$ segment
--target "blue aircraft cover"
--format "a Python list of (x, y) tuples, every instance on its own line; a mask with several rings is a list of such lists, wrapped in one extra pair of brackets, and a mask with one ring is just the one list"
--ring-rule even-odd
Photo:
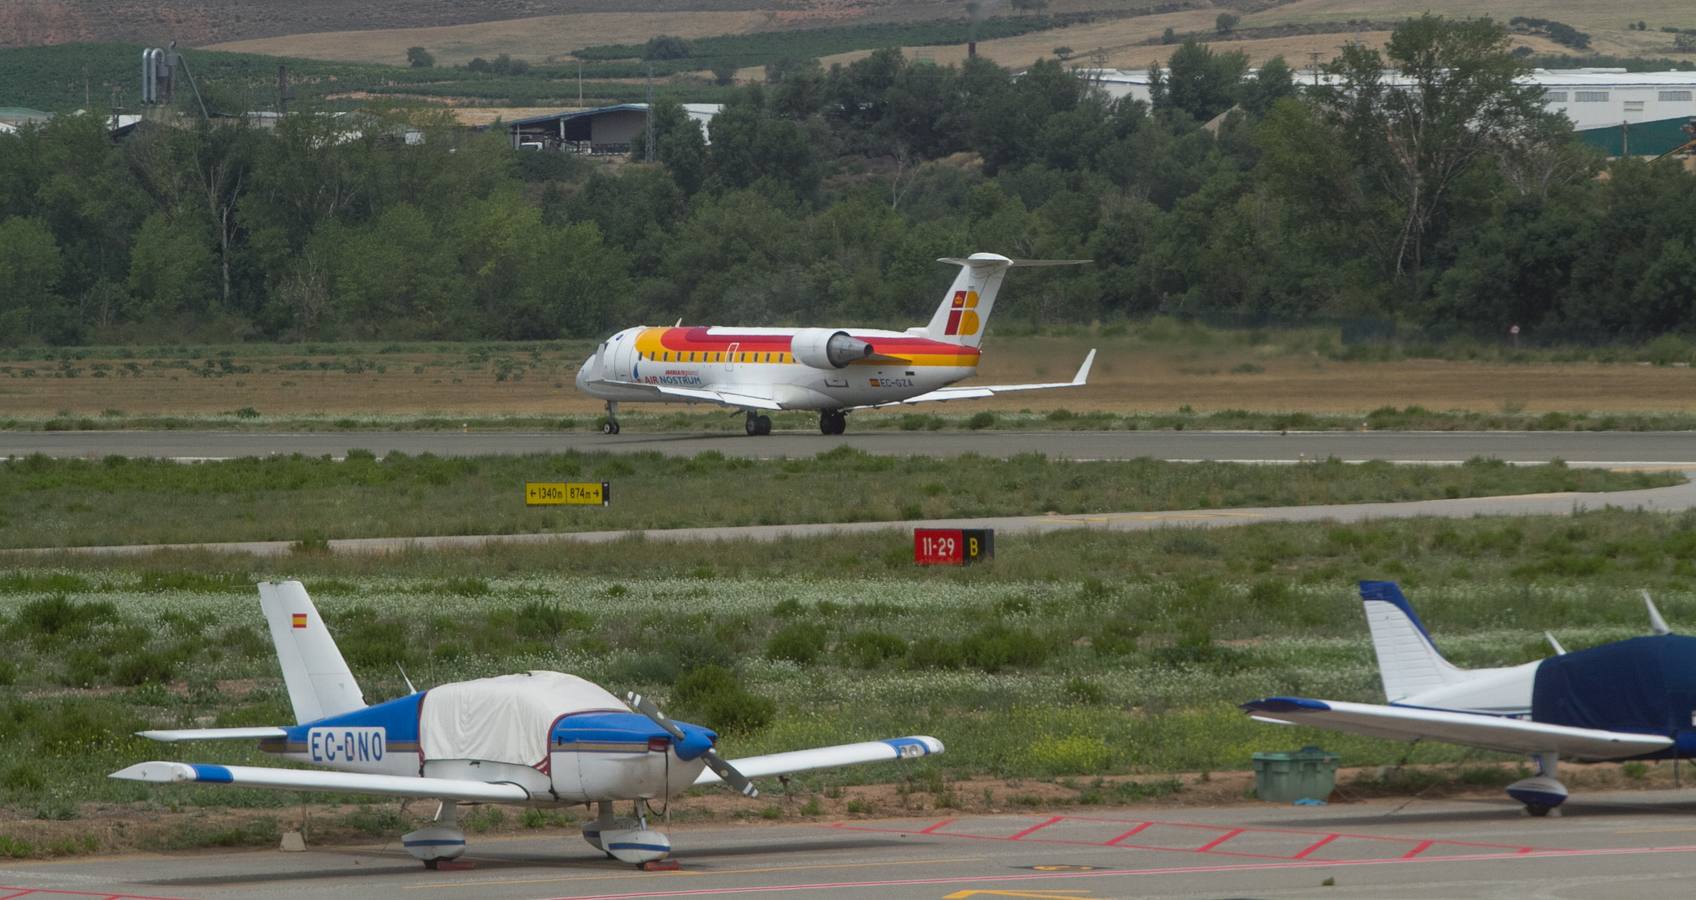
[(1650, 733), (1671, 736), (1691, 728), (1696, 696), (1696, 636), (1662, 635), (1630, 639), (1545, 659), (1536, 670), (1532, 700), (1532, 717), (1535, 722), (1635, 733)]

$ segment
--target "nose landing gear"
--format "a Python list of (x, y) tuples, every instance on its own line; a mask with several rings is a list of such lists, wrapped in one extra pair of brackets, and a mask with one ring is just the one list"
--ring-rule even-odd
[(745, 431), (748, 436), (762, 436), (770, 434), (772, 425), (770, 418), (749, 409), (746, 413), (745, 424)]
[(602, 425), (601, 430), (603, 434), (614, 435), (618, 435), (620, 428), (617, 418), (617, 401), (606, 401), (606, 407), (607, 413), (605, 422)]
[(825, 435), (840, 435), (845, 432), (846, 424), (846, 414), (840, 410), (825, 410), (820, 412), (820, 432)]

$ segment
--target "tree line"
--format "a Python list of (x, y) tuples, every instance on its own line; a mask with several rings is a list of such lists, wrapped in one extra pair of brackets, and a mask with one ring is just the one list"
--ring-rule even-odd
[[(1628, 341), (1696, 326), (1696, 179), (1675, 162), (1606, 161), (1577, 142), (1564, 119), (1545, 113), (1499, 23), (1424, 17), (1403, 23), (1382, 51), (1350, 46), (1308, 85), (1277, 59), (1249, 75), (1246, 57), (1186, 42), (1154, 76), (1152, 103), (1110, 98), (1097, 84), (1048, 60), (1017, 74), (980, 58), (944, 67), (886, 51), (826, 70), (810, 59), (771, 64), (763, 83), (738, 89), (706, 133), (675, 104), (659, 104), (653, 116), (658, 163), (595, 164), (566, 154), (511, 150), (501, 129), (473, 135), (419, 109), (371, 110), (357, 121), (294, 114), (267, 131), (224, 125), (146, 128), (115, 142), (97, 117), (68, 116), (0, 138), (0, 342), (589, 337), (632, 321), (914, 323), (930, 313), (951, 275), (933, 259), (985, 249), (1018, 257), (1093, 258), (1094, 266), (1016, 275), (998, 315), (1034, 323), (1083, 322), (1158, 314), (1294, 323), (1321, 317), (1387, 317), (1437, 333), (1496, 334), (1518, 324), (1526, 336)], [(400, 139), (406, 127), (426, 134), (422, 145)]]

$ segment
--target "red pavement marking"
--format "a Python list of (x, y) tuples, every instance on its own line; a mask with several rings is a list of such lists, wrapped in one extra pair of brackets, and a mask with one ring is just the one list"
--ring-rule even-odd
[(1308, 847), (1299, 852), (1292, 857), (1294, 859), (1305, 859), (1311, 854), (1329, 843), (1338, 839), (1341, 835), (1333, 833), (1327, 835)]
[[(1518, 845), (1441, 839), (1424, 840), (1410, 837), (1375, 835), (1344, 832), (1322, 832), (1283, 828), (1235, 828), (1207, 824), (1159, 821), (1142, 821), (1080, 816), (1054, 816), (1009, 836), (978, 834), (941, 830), (958, 820), (945, 819), (928, 826), (919, 833), (974, 840), (1011, 841), (1035, 844), (1108, 847), (1157, 851), (1199, 853), (1267, 860), (1286, 860), (1309, 861), (1311, 854), (1332, 843), (1343, 840), (1366, 840), (1416, 845), (1400, 858), (1413, 859), (1436, 845), (1506, 851), (1522, 854), (1555, 850), (1560, 848), (1535, 848)], [(1220, 849), (1223, 844), (1245, 833), (1260, 834), (1264, 833), (1309, 836), (1319, 839), (1295, 855), (1258, 853)], [(1030, 837), (1034, 833), (1067, 820), (1087, 822), (1132, 824), (1131, 829), (1107, 841)], [(1130, 843), (1126, 840), (1153, 826), (1220, 832), (1219, 836), (1198, 847)], [(829, 826), (837, 829), (885, 833), (914, 833), (909, 829), (878, 828), (837, 822)]]
[(1696, 846), (1534, 851), (1528, 854), (1514, 853), (1476, 854), (1446, 857), (1394, 858), (1327, 861), (1308, 860), (1201, 866), (1177, 866), (1141, 869), (1123, 869), (1000, 875), (968, 875), (898, 880), (799, 883), (779, 885), (709, 887), (690, 889), (625, 892), (575, 897), (570, 900), (631, 900), (635, 898), (682, 897), (855, 889), (996, 882), (1161, 875), (1201, 874), (1372, 866), (1559, 858), (1696, 852)]
[(1008, 840), (1017, 841), (1022, 839), (1029, 835), (1063, 820), (1063, 816), (1054, 816), (1046, 821), (1030, 827), (1015, 834), (1008, 838)]
[(160, 897), (122, 893), (78, 891), (72, 890), (21, 887), (22, 886), (0, 886), (0, 891), (14, 892), (0, 895), (0, 900), (12, 900), (30, 895), (51, 896), (98, 897), (108, 900), (177, 900), (177, 898)]
[(1116, 837), (1106, 842), (1104, 846), (1117, 846), (1122, 841), (1150, 827), (1154, 823), (1148, 822), (1142, 822), (1131, 829)]
[(1244, 833), (1244, 829), (1240, 828), (1235, 828), (1216, 839), (1196, 849), (1194, 852), (1203, 853), (1207, 852), (1224, 843)]

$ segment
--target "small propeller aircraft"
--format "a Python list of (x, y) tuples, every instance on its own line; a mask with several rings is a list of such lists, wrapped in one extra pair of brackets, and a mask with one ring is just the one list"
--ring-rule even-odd
[(976, 373), (984, 328), (1009, 267), (1080, 265), (1088, 260), (1016, 260), (988, 252), (938, 260), (961, 269), (928, 325), (897, 331), (841, 328), (633, 327), (612, 334), (580, 368), (575, 381), (580, 391), (606, 402), (605, 434), (618, 434), (617, 410), (620, 402), (714, 403), (743, 411), (748, 436), (770, 434), (771, 422), (765, 412), (775, 410), (818, 410), (823, 435), (843, 434), (848, 411), (884, 406), (987, 397), (1009, 392), (1084, 386), (1096, 353), (1092, 348), (1070, 382), (949, 387)]
[[(759, 795), (750, 778), (942, 753), (943, 745), (932, 737), (906, 737), (773, 754), (727, 762), (715, 749), (717, 734), (704, 727), (669, 719), (648, 698), (629, 694), (628, 705), (598, 685), (572, 675), (541, 671), (452, 683), (370, 706), (300, 581), (259, 584), (260, 597), (298, 724), (291, 727), (250, 727), (144, 731), (140, 735), (165, 742), (256, 738), (261, 750), (331, 771), (156, 761), (139, 763), (112, 774), (112, 778), (157, 783), (223, 784), (285, 790), (374, 794), (440, 800), (434, 823), (402, 837), (405, 850), (430, 868), (464, 853), (466, 836), (456, 820), (458, 803), (496, 803), (543, 807), (595, 804), (599, 818), (583, 827), (583, 837), (592, 847), (624, 862), (642, 864), (665, 858), (672, 848), (667, 836), (648, 827), (644, 801), (669, 799), (693, 786), (723, 783), (750, 797)], [(615, 801), (633, 801), (634, 818), (615, 817)]]
[(1644, 593), (1654, 634), (1568, 653), (1549, 635), (1557, 655), (1515, 667), (1463, 670), (1444, 660), (1419, 618), (1394, 582), (1362, 581), (1360, 590), (1388, 705), (1274, 696), (1240, 706), (1255, 720), (1277, 724), (1294, 724), (1394, 740), (1432, 740), (1531, 756), (1537, 773), (1505, 788), (1533, 816), (1546, 816), (1568, 798), (1567, 788), (1556, 777), (1557, 762), (1563, 757), (1575, 762), (1696, 757), (1696, 638), (1672, 634), (1648, 594)]

